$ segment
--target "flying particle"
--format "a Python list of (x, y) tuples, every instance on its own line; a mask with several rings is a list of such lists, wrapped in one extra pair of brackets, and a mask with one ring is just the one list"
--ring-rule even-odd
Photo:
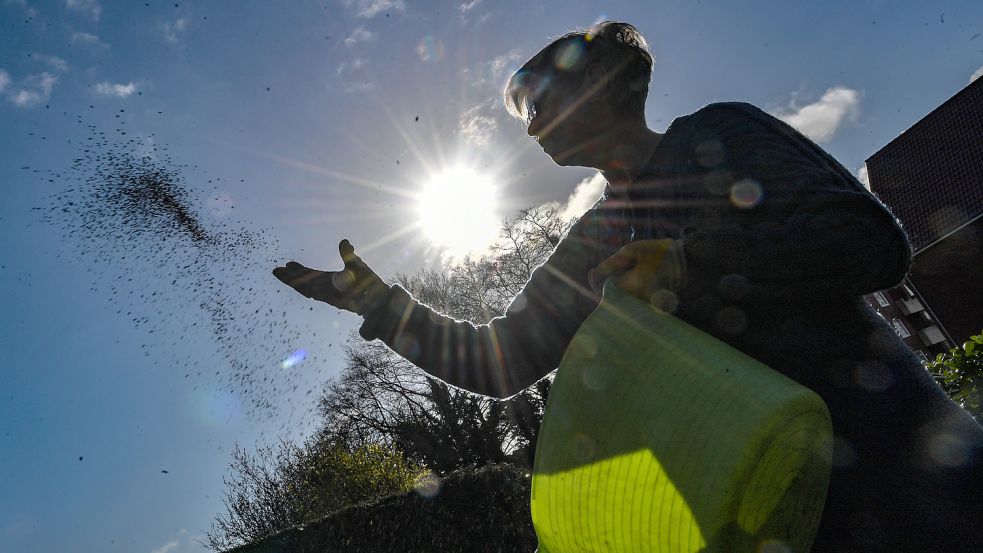
[[(224, 182), (245, 180), (203, 177), (200, 169), (173, 161), (165, 144), (120, 137), (83, 121), (89, 132), (60, 181), (66, 185), (35, 208), (43, 222), (62, 230), (65, 255), (88, 260), (92, 265), (90, 290), (104, 296), (121, 318), (127, 319), (146, 338), (141, 348), (147, 358), (176, 367), (174, 378), (190, 383), (194, 389), (224, 390), (241, 400), (243, 414), (255, 420), (269, 419), (285, 406), (281, 391), (298, 383), (303, 373), (277, 370), (287, 362), (291, 367), (307, 358), (307, 351), (297, 349), (286, 361), (279, 355), (292, 344), (314, 342), (313, 330), (291, 319), (292, 310), (310, 307), (299, 298), (284, 299), (268, 291), (280, 291), (269, 270), (282, 260), (273, 233), (208, 209), (209, 200), (218, 194), (234, 194), (237, 190), (220, 188)], [(210, 344), (214, 354), (199, 359), (192, 344)]]

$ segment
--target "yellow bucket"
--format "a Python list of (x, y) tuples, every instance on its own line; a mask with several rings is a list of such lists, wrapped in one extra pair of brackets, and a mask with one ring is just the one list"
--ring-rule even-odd
[(829, 414), (824, 402), (812, 391), (690, 325), (624, 293), (608, 281), (600, 305), (581, 326), (564, 355), (551, 390), (538, 441), (532, 482), (531, 511), (541, 553), (632, 552), (688, 553), (786, 551), (807, 553), (821, 518), (831, 467), (832, 432)]

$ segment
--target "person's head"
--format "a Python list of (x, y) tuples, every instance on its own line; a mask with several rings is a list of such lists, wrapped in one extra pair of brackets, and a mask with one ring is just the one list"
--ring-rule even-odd
[(596, 166), (597, 148), (603, 148), (608, 142), (608, 135), (628, 125), (644, 125), (644, 108), (654, 60), (644, 38), (631, 24), (607, 21), (586, 29), (569, 33), (555, 40), (524, 64), (510, 79), (505, 90), (505, 105), (510, 114), (529, 124), (529, 134), (537, 139), (548, 154), (559, 164)]

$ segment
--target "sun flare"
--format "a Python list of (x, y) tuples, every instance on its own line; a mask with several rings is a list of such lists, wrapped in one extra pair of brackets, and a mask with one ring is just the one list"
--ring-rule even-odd
[(423, 232), (429, 241), (452, 257), (458, 258), (478, 254), (488, 249), (498, 237), (500, 223), (497, 216), (497, 191), (491, 177), (464, 166), (458, 166), (434, 175), (425, 185), (419, 199), (420, 220)]

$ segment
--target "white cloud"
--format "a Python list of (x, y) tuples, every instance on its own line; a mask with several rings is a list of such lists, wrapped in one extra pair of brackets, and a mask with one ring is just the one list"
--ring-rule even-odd
[(487, 146), (497, 131), (497, 124), (496, 120), (485, 113), (487, 105), (483, 104), (469, 109), (460, 116), (459, 125), (459, 131), (460, 135), (464, 141), (479, 147)]
[(824, 142), (830, 140), (845, 120), (855, 121), (860, 111), (860, 93), (856, 90), (841, 86), (837, 86), (827, 90), (819, 100), (813, 103), (799, 107), (793, 103), (786, 108), (779, 110), (773, 114), (816, 142)]
[(151, 553), (170, 553), (181, 546), (182, 542), (187, 534), (187, 530), (183, 529), (178, 532), (177, 536), (158, 548), (154, 549)]
[(95, 20), (99, 19), (101, 15), (101, 6), (98, 0), (66, 0), (65, 2), (66, 6), (69, 10), (88, 14)]
[[(47, 72), (36, 75), (31, 75), (25, 78), (19, 86), (10, 88), (6, 95), (8, 100), (15, 105), (19, 107), (26, 108), (32, 107), (48, 100), (50, 96), (54, 86), (57, 82), (57, 77)], [(6, 81), (10, 82), (9, 74)]]
[(375, 89), (375, 84), (371, 82), (364, 81), (362, 82), (358, 82), (352, 83), (346, 86), (342, 89), (345, 93), (354, 94), (370, 91)]
[(336, 76), (339, 76), (346, 72), (358, 70), (362, 68), (368, 64), (368, 60), (364, 58), (356, 58), (348, 62), (343, 62), (339, 64), (336, 70)]
[(376, 34), (360, 26), (354, 29), (344, 40), (345, 45), (350, 47), (359, 42), (363, 42), (371, 40), (375, 38)]
[(866, 189), (870, 190), (870, 185), (867, 165), (865, 163), (857, 172), (857, 178)]
[(10, 83), (10, 77), (8, 72), (0, 68), (0, 92), (3, 92), (8, 84)]
[(168, 553), (180, 546), (180, 541), (176, 540), (171, 540), (162, 546), (152, 551), (151, 553)]
[(29, 18), (33, 18), (38, 16), (39, 12), (34, 8), (28, 4), (26, 0), (8, 0), (7, 3), (17, 5), (24, 9), (26, 14)]
[(401, 12), (405, 10), (405, 4), (403, 0), (342, 0), (342, 4), (347, 8), (352, 9), (357, 17), (371, 18), (385, 11), (397, 11)]
[(137, 142), (133, 149), (134, 155), (138, 158), (146, 158), (157, 159), (157, 147), (155, 139), (153, 135), (144, 135), (146, 136), (139, 137)]
[(130, 96), (137, 91), (138, 85), (132, 82), (125, 84), (120, 83), (100, 82), (95, 85), (95, 89), (98, 94), (123, 98)]
[(471, 20), (475, 20), (479, 23), (483, 23), (489, 19), (492, 13), (486, 11), (479, 14), (476, 8), (483, 3), (483, 0), (470, 0), (460, 3), (457, 7), (459, 14), (459, 19), (462, 25), (468, 24)]
[(103, 48), (109, 48), (109, 45), (102, 41), (99, 36), (89, 33), (77, 31), (73, 31), (70, 37), (71, 43), (80, 43), (87, 44)]
[(514, 49), (506, 54), (493, 58), (489, 63), (489, 70), (492, 77), (496, 82), (505, 76), (506, 70), (510, 73), (517, 69), (519, 64), (523, 58), (519, 50)]
[(982, 76), (983, 76), (983, 66), (982, 66), (976, 70), (971, 76), (969, 80), (970, 84), (971, 83)]
[(599, 200), (607, 183), (601, 173), (598, 172), (593, 175), (584, 179), (580, 182), (564, 204), (557, 209), (559, 216), (564, 220), (568, 220), (580, 217)]
[(55, 56), (51, 56), (34, 52), (31, 56), (34, 59), (47, 64), (57, 71), (66, 71), (68, 68), (68, 64), (65, 60)]
[(161, 27), (165, 40), (172, 43), (176, 43), (180, 40), (180, 35), (185, 31), (188, 25), (188, 21), (182, 17), (172, 22), (166, 22)]
[(476, 88), (492, 88), (499, 94), (504, 87), (506, 79), (519, 67), (524, 58), (519, 49), (514, 49), (504, 54), (495, 57), (480, 65), (475, 65), (473, 70), (466, 67), (462, 69), (466, 81)]

